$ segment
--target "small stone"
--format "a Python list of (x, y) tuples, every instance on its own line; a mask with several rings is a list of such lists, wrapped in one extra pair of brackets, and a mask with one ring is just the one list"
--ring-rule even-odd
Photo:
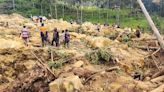
[(73, 66), (73, 67), (78, 68), (83, 66), (84, 64), (84, 62), (82, 61), (77, 61)]
[(107, 72), (105, 71), (103, 71), (99, 74), (103, 75)]
[(145, 81), (148, 81), (152, 78), (148, 77), (147, 77), (146, 76)]

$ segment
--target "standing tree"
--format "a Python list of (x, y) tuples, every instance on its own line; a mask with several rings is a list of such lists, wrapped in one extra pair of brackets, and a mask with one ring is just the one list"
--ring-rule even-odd
[(15, 0), (12, 0), (13, 10), (17, 10), (15, 8)]
[(52, 2), (53, 1), (49, 0), (49, 4), (50, 16), (52, 19)]

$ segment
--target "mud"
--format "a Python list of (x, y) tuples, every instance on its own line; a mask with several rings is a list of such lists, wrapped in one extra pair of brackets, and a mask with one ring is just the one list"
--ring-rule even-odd
[[(134, 47), (139, 45), (146, 46), (156, 46), (154, 38), (151, 34), (145, 33), (141, 35), (141, 38), (136, 38), (135, 37), (130, 38), (128, 42), (124, 42), (123, 38), (118, 38), (122, 41), (116, 40), (118, 33), (125, 31), (122, 29), (102, 28), (100, 33), (95, 30), (96, 27), (91, 23), (84, 23), (82, 26), (82, 33), (76, 33), (76, 29), (80, 26), (76, 24), (71, 25), (71, 24), (65, 21), (59, 20), (48, 20), (46, 24), (52, 29), (57, 26), (60, 29), (69, 29), (73, 32), (70, 32), (71, 37), (70, 48), (64, 48), (63, 44), (62, 34), (60, 31), (60, 45), (58, 48), (49, 46), (44, 47), (40, 47), (40, 39), (39, 32), (35, 32), (36, 26), (32, 22), (25, 18), (16, 14), (12, 15), (1, 15), (2, 18), (12, 18), (10, 24), (11, 26), (7, 27), (1, 26), (0, 29), (4, 29), (0, 33), (0, 42), (2, 42), (0, 45), (0, 91), (3, 92), (53, 92), (49, 87), (50, 83), (58, 79), (65, 78), (71, 76), (79, 76), (80, 80), (83, 85), (83, 89), (75, 89), (80, 91), (78, 92), (149, 92), (154, 89), (160, 86), (164, 82), (153, 83), (150, 81), (155, 73), (164, 68), (164, 51), (160, 50), (159, 52), (154, 55), (156, 63), (155, 65), (153, 58), (150, 55), (155, 51), (151, 50), (144, 50)], [(19, 38), (19, 32), (18, 30), (25, 21), (29, 23), (28, 25), (30, 29), (30, 38), (29, 47), (25, 47), (21, 38)], [(38, 59), (31, 53), (31, 51), (35, 53), (38, 58), (46, 65), (51, 69), (56, 76), (54, 77), (47, 69), (43, 69), (38, 63)], [(86, 54), (95, 51), (99, 51), (98, 53), (88, 54), (91, 60), (87, 59)], [(119, 67), (113, 70), (107, 71), (108, 69), (114, 67)], [(137, 73), (141, 78), (135, 78)], [(2, 22), (6, 22), (8, 20), (1, 20)], [(52, 31), (50, 29), (49, 33), (52, 35)], [(146, 39), (150, 39), (150, 41), (145, 41)], [(96, 63), (92, 64), (92, 60)], [(130, 30), (131, 34), (134, 32)], [(76, 63), (80, 61), (83, 63)], [(67, 86), (71, 86), (68, 83)], [(70, 89), (68, 87), (64, 89)]]

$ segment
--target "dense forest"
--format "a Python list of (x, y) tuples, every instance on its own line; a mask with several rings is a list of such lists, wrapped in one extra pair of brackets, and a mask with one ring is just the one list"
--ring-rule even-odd
[[(68, 21), (72, 20), (81, 21), (86, 22), (84, 21), (89, 21), (95, 23), (99, 22), (100, 23), (108, 22), (109, 23), (116, 23), (121, 25), (124, 27), (128, 26), (133, 27), (137, 27), (135, 26), (140, 25), (147, 29), (149, 29), (148, 25), (136, 0), (1, 0), (0, 3), (0, 13), (5, 13), (9, 14), (15, 12), (22, 14), (23, 16), (30, 17), (31, 15), (35, 15), (37, 16), (41, 15), (45, 16), (49, 18), (54, 18), (59, 19), (61, 18)], [(164, 12), (164, 7), (163, 9), (164, 4), (164, 0), (143, 0), (145, 6), (151, 15), (157, 26), (162, 30), (164, 29), (162, 26), (163, 22), (160, 22), (160, 20), (163, 20)]]
[[(100, 0), (102, 1), (98, 0), (2, 0), (0, 1), (1, 5), (0, 6), (2, 10), (3, 8), (3, 12), (12, 12), (8, 10), (18, 10), (18, 12), (20, 8), (25, 10), (26, 8), (27, 10), (33, 8), (39, 9), (43, 8), (42, 9), (50, 11), (50, 9), (47, 9), (51, 6), (60, 5), (68, 6), (69, 8), (75, 6), (73, 7), (84, 6), (93, 6), (101, 8), (114, 8), (116, 6), (120, 6), (122, 8), (128, 8), (135, 9), (139, 8), (138, 3), (137, 4), (136, 0)], [(154, 12), (158, 13), (160, 16), (164, 16), (164, 11), (163, 7), (164, 3), (164, 0), (143, 0), (144, 3), (149, 12), (153, 13)]]

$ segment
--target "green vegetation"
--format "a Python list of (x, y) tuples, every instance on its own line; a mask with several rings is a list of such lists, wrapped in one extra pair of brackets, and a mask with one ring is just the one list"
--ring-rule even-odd
[[(58, 0), (58, 2), (56, 5), (56, 1), (52, 0), (15, 0), (15, 11), (13, 7), (12, 9), (12, 0), (10, 2), (6, 2), (2, 1), (0, 3), (6, 6), (8, 6), (8, 8), (3, 11), (6, 11), (8, 13), (18, 13), (26, 17), (31, 17), (29, 16), (34, 15), (38, 16), (41, 15), (45, 16), (49, 18), (55, 18), (57, 17), (58, 19), (62, 18), (67, 21), (72, 21), (70, 20), (76, 21), (80, 21), (81, 19), (81, 8), (82, 10), (82, 20), (83, 22), (88, 21), (94, 23), (102, 23), (100, 24), (108, 23), (111, 25), (115, 23), (120, 24), (122, 28), (126, 27), (130, 27), (135, 28), (139, 25), (140, 26), (145, 30), (149, 31), (150, 29), (148, 24), (143, 14), (138, 9), (136, 2), (134, 2), (133, 7), (137, 8), (136, 9), (132, 9), (128, 7), (131, 5), (126, 6), (124, 5), (129, 4), (130, 4), (130, 0), (124, 1), (121, 2), (121, 6), (120, 10), (116, 9), (115, 9), (111, 6), (114, 6), (115, 3), (117, 4), (120, 2), (116, 2), (114, 1), (116, 0), (111, 0), (109, 3), (110, 6), (107, 6), (107, 0), (103, 0), (100, 8), (97, 7), (96, 4), (99, 1), (94, 0), (93, 2), (93, 6), (91, 5), (85, 5), (88, 3), (83, 4), (82, 8), (81, 6), (80, 8), (80, 4), (78, 4), (78, 2), (81, 3), (77, 0), (71, 0), (66, 3), (62, 3), (67, 1), (62, 0)], [(154, 14), (151, 13), (152, 17), (159, 29), (163, 31), (164, 29), (164, 25), (163, 27), (164, 22), (164, 18), (157, 15), (159, 13), (154, 12)], [(54, 7), (56, 6), (57, 8)], [(57, 9), (57, 13), (56, 11)]]
[(114, 58), (112, 54), (113, 54), (110, 50), (109, 48), (99, 48), (94, 50), (93, 50), (85, 54), (85, 57), (91, 62), (89, 63), (95, 64), (108, 63), (114, 59), (112, 58)]

